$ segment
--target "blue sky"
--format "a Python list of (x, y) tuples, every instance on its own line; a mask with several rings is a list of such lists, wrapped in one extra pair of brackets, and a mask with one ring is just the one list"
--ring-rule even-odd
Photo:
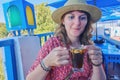
[[(15, 1), (15, 0), (0, 0), (0, 22), (4, 22), (5, 23), (5, 20), (4, 20), (4, 13), (3, 13), (3, 8), (2, 5), (3, 3), (7, 3), (7, 2)], [(59, 0), (25, 0), (35, 5), (35, 4), (40, 4), (42, 3), (45, 2), (45, 3), (51, 3)], [(18, 1), (16, 0), (16, 1)]]

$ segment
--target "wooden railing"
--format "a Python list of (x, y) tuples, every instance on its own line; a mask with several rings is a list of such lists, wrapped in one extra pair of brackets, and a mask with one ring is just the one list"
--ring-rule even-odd
[(47, 33), (37, 34), (34, 36), (38, 36), (40, 39), (40, 46), (41, 46), (46, 42), (48, 38), (53, 36), (54, 32), (49, 32)]
[(5, 57), (5, 64), (4, 68), (5, 68), (7, 74), (5, 75), (5, 79), (10, 80), (18, 80), (17, 74), (16, 63), (15, 53), (14, 50), (15, 52), (14, 47), (14, 40), (12, 39), (8, 39), (4, 40), (0, 40), (0, 47), (2, 48), (3, 46), (4, 50), (5, 55), (4, 53)]

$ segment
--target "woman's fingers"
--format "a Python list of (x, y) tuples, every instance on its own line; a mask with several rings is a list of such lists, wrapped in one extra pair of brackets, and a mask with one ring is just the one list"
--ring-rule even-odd
[(61, 60), (63, 61), (59, 61), (60, 66), (63, 65), (65, 65), (69, 63), (69, 60)]
[(99, 58), (100, 59), (95, 60), (91, 60), (92, 64), (96, 66), (99, 65), (101, 65), (103, 61), (103, 60)]
[(49, 60), (53, 67), (54, 66), (59, 66), (63, 65), (68, 64), (70, 56), (69, 55), (69, 51), (64, 47), (60, 47), (62, 46), (54, 48), (51, 52), (50, 52), (48, 57), (46, 57), (50, 59)]
[(58, 47), (53, 50), (56, 56), (57, 54), (57, 56), (68, 55), (69, 53), (69, 51), (64, 47)]
[(66, 50), (64, 50), (60, 52), (58, 60), (59, 66), (62, 65), (68, 64), (69, 63), (70, 55), (69, 57), (69, 52)]
[(84, 47), (87, 48), (89, 50), (98, 50), (98, 51), (102, 49), (94, 45), (88, 45)]
[(68, 55), (63, 55), (65, 56), (61, 56), (59, 59), (59, 61), (68, 60), (69, 60), (70, 56)]
[(89, 50), (89, 52), (88, 50), (89, 56), (98, 56), (96, 57), (101, 56), (102, 56), (102, 52), (100, 51), (93, 50)]
[(100, 48), (93, 45), (89, 45), (88, 47), (87, 45), (88, 50), (88, 54), (91, 61), (93, 65), (98, 66), (96, 65), (101, 65), (103, 60), (102, 59), (102, 53)]

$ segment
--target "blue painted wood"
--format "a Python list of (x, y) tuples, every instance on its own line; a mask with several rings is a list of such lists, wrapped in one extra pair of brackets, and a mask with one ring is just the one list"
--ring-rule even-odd
[(12, 63), (13, 65), (12, 58), (11, 54), (8, 53), (11, 53), (10, 46), (7, 46), (3, 48), (5, 49), (4, 53), (5, 51), (5, 64), (7, 75), (8, 80), (15, 80), (14, 77), (13, 67)]
[[(54, 32), (49, 32), (47, 33), (37, 34), (34, 36), (38, 36), (40, 39), (40, 45), (41, 47), (43, 43), (47, 41), (48, 38), (53, 36), (54, 34)], [(43, 42), (42, 40), (43, 38)]]
[[(24, 30), (24, 29), (28, 30), (29, 29), (35, 29), (36, 27), (36, 22), (34, 9), (34, 5), (30, 3), (25, 0), (13, 0), (15, 1), (11, 1), (3, 4), (3, 9), (6, 23), (6, 27), (8, 31)], [(27, 15), (29, 18), (29, 15), (25, 14), (29, 11), (25, 8), (29, 7), (31, 11), (30, 13), (33, 15), (31, 15), (33, 18), (33, 22), (34, 20), (33, 24), (29, 24), (28, 22)], [(16, 15), (14, 19), (12, 18), (11, 20), (11, 16), (13, 16)], [(13, 21), (15, 25), (11, 25), (12, 23)], [(16, 20), (20, 20), (18, 21), (16, 23)], [(18, 34), (19, 36), (19, 31)], [(8, 13), (9, 11), (9, 15)]]
[(5, 57), (5, 62), (7, 75), (7, 79), (10, 80), (18, 80), (17, 74), (16, 63), (15, 55), (14, 48), (14, 40), (12, 39), (8, 39), (4, 40), (0, 40), (0, 47), (4, 47)]
[(53, 35), (55, 33), (53, 32), (48, 32), (48, 33), (36, 34), (35, 36), (43, 37)]
[(14, 44), (14, 40), (12, 40), (12, 45), (11, 43), (10, 48), (12, 59), (13, 71), (14, 76), (14, 80), (18, 80), (17, 70), (16, 63), (15, 51)]
[(7, 40), (9, 39), (5, 40), (0, 40), (0, 47), (7, 46), (9, 46), (13, 44), (12, 41), (12, 39)]

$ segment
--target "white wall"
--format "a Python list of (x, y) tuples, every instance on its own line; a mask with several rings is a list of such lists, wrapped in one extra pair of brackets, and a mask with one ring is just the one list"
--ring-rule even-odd
[(40, 42), (39, 37), (35, 36), (24, 36), (20, 37), (16, 37), (14, 38), (15, 42), (15, 53), (16, 57), (17, 61), (16, 59), (17, 64), (18, 78), (20, 80), (25, 80), (26, 75), (29, 69), (33, 63), (36, 58), (40, 48)]

